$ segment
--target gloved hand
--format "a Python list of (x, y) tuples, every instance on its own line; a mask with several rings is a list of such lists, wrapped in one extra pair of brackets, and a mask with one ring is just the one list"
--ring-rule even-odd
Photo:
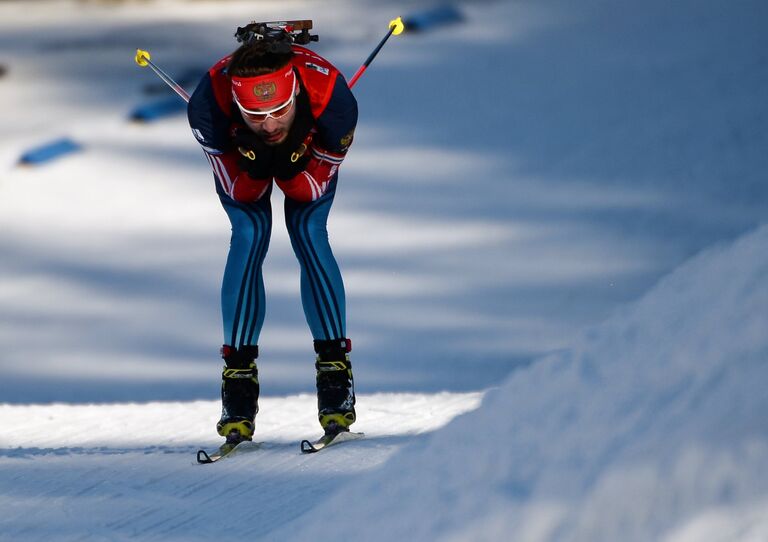
[(344, 154), (327, 152), (315, 145), (311, 149), (305, 170), (300, 172), (290, 179), (276, 179), (276, 183), (286, 196), (297, 201), (306, 202), (314, 201), (324, 195), (331, 180), (337, 172), (339, 167), (345, 156)]
[(240, 154), (238, 166), (242, 171), (246, 171), (252, 178), (261, 179), (275, 177), (282, 179), (290, 179), (305, 169), (310, 158), (310, 153), (307, 148), (311, 140), (311, 136), (306, 139), (304, 143), (298, 144), (291, 144), (287, 142), (277, 146), (267, 145), (260, 136), (247, 129), (238, 129), (233, 140)]
[(271, 179), (274, 175), (273, 170), (274, 158), (274, 148), (266, 145), (260, 137), (247, 128), (238, 128), (232, 141), (240, 154), (237, 164), (240, 170), (248, 173), (251, 179)]
[(241, 172), (234, 180), (232, 190), (232, 198), (239, 202), (248, 203), (256, 201), (262, 197), (266, 192), (271, 183), (271, 179), (254, 179), (249, 176), (247, 172)]
[(275, 148), (273, 156), (272, 173), (279, 180), (287, 180), (294, 177), (306, 169), (311, 157), (309, 146), (312, 139), (310, 135), (304, 142), (298, 145), (280, 145)]

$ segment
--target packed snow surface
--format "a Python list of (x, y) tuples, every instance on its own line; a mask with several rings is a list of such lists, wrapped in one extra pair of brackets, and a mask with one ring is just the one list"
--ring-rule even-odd
[[(307, 527), (295, 536), (305, 539), (334, 511), (343, 507), (350, 519), (344, 524), (330, 523), (325, 530), (334, 538), (352, 530), (367, 540), (671, 540), (768, 540), (768, 312), (768, 229), (767, 225), (729, 246), (712, 249), (683, 265), (639, 300), (600, 326), (588, 329), (574, 347), (519, 371), (485, 397), (481, 408), (454, 421), (423, 445), (402, 451), (382, 468), (353, 481), (331, 501), (314, 509), (298, 522)], [(283, 534), (294, 536), (296, 524)]]
[[(768, 4), (762, 1), (507, 0), (461, 2), (464, 23), (392, 38), (354, 89), (362, 112), (354, 145), (344, 165), (328, 229), (345, 278), (362, 439), (307, 457), (299, 453), (299, 440), (317, 436), (311, 344), (298, 297), (298, 269), (282, 224), (281, 195), (273, 194), (275, 225), (265, 268), (268, 304), (259, 365), (262, 392), (256, 434), (261, 450), (212, 465), (194, 464), (195, 451), (215, 448), (221, 361), (218, 291), (230, 229), (213, 191), (211, 174), (182, 114), (147, 125), (127, 122), (133, 107), (170, 95), (151, 72), (132, 63), (140, 47), (190, 91), (206, 68), (233, 49), (232, 31), (248, 20), (312, 18), (321, 39), (312, 46), (350, 76), (375, 46), (392, 18), (433, 7), (433, 1), (274, 1), (0, 1), (0, 540), (301, 540), (327, 533), (335, 540), (744, 541), (768, 540), (768, 225), (768, 99)], [(36, 169), (16, 165), (23, 151), (62, 136), (76, 141), (83, 150)]]

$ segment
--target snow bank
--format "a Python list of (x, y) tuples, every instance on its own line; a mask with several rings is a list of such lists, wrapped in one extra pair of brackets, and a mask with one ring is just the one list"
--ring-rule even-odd
[[(341, 537), (371, 540), (742, 540), (768, 537), (768, 361), (768, 225), (727, 246), (711, 249), (678, 268), (641, 299), (602, 325), (588, 330), (576, 346), (513, 375), (501, 386), (487, 395), (481, 409), (464, 415), (434, 435), (427, 444), (404, 449), (383, 469), (370, 473), (287, 529), (292, 536), (330, 530)], [(341, 510), (345, 521), (327, 522)]]

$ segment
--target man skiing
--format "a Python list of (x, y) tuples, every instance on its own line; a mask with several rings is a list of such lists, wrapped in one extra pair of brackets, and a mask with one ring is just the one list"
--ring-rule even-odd
[(324, 58), (294, 43), (291, 34), (284, 29), (261, 27), (262, 33), (251, 32), (235, 52), (216, 63), (203, 78), (190, 98), (188, 109), (189, 123), (213, 170), (217, 194), (232, 225), (231, 242), (223, 279), (221, 300), (224, 334), (222, 388), (222, 414), (216, 429), (230, 447), (253, 437), (255, 416), (258, 411), (259, 384), (257, 366), (258, 342), (265, 316), (265, 289), (261, 269), (269, 244), (272, 222), (270, 197), (275, 183), (283, 193), (286, 223), (292, 247), (300, 265), (302, 305), (314, 342), (319, 421), (327, 436), (346, 431), (355, 420), (355, 397), (350, 359), (351, 341), (346, 337), (345, 296), (342, 277), (328, 241), (327, 218), (336, 193), (338, 170), (351, 144), (357, 120), (357, 103), (341, 73)]

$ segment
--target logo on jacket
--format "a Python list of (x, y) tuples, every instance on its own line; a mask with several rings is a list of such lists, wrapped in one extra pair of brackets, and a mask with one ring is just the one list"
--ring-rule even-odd
[(305, 65), (308, 68), (313, 69), (325, 75), (329, 75), (330, 72), (328, 68), (322, 67), (316, 64), (310, 62), (306, 62)]
[(343, 137), (341, 138), (340, 142), (342, 152), (346, 151), (351, 144), (353, 140), (354, 134), (354, 129), (353, 129)]
[(274, 97), (277, 91), (277, 85), (273, 82), (265, 82), (254, 86), (253, 93), (259, 100), (264, 101), (271, 101)]

